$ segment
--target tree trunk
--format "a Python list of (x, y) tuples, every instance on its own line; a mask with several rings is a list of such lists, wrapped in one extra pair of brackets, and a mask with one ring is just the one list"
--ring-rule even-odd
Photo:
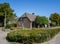
[(5, 10), (5, 14), (4, 23), (4, 31), (6, 27), (6, 12)]

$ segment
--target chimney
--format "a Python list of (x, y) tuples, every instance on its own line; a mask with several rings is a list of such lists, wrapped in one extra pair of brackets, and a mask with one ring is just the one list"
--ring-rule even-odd
[(32, 13), (32, 15), (35, 15), (35, 13)]

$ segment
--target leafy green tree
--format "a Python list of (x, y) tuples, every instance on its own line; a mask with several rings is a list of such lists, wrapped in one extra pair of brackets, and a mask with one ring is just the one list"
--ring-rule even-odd
[(60, 24), (60, 15), (59, 17), (59, 26)]
[(4, 25), (6, 28), (6, 24), (12, 17), (12, 19), (16, 17), (16, 13), (15, 15), (14, 10), (12, 10), (12, 9), (9, 4), (10, 3), (4, 3), (0, 4), (0, 16), (3, 16), (4, 18), (3, 17), (4, 21)]
[(50, 15), (50, 19), (52, 23), (55, 22), (57, 26), (58, 24), (59, 26), (59, 21), (60, 17), (58, 13), (54, 13)]
[(44, 16), (41, 17), (42, 24), (48, 24), (48, 18), (47, 18)]
[(42, 21), (40, 20), (42, 20), (40, 16), (36, 16), (35, 23), (40, 24), (38, 25), (42, 24)]
[(35, 23), (39, 25), (45, 24), (43, 25), (48, 24), (48, 19), (44, 16), (36, 16)]

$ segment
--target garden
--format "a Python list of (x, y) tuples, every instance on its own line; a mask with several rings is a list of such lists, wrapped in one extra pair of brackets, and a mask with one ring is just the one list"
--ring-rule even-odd
[(52, 29), (37, 29), (35, 28), (31, 30), (27, 30), (17, 29), (7, 34), (7, 37), (6, 37), (8, 41), (12, 42), (16, 42), (20, 43), (27, 44), (40, 43), (48, 41), (53, 38), (56, 34), (60, 32), (60, 28)]

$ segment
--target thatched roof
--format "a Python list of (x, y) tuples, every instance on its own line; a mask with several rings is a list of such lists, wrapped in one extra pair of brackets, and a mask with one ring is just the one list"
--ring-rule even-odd
[(30, 21), (34, 22), (32, 21), (35, 21), (36, 16), (33, 12), (33, 14), (25, 13), (20, 17), (27, 17)]

